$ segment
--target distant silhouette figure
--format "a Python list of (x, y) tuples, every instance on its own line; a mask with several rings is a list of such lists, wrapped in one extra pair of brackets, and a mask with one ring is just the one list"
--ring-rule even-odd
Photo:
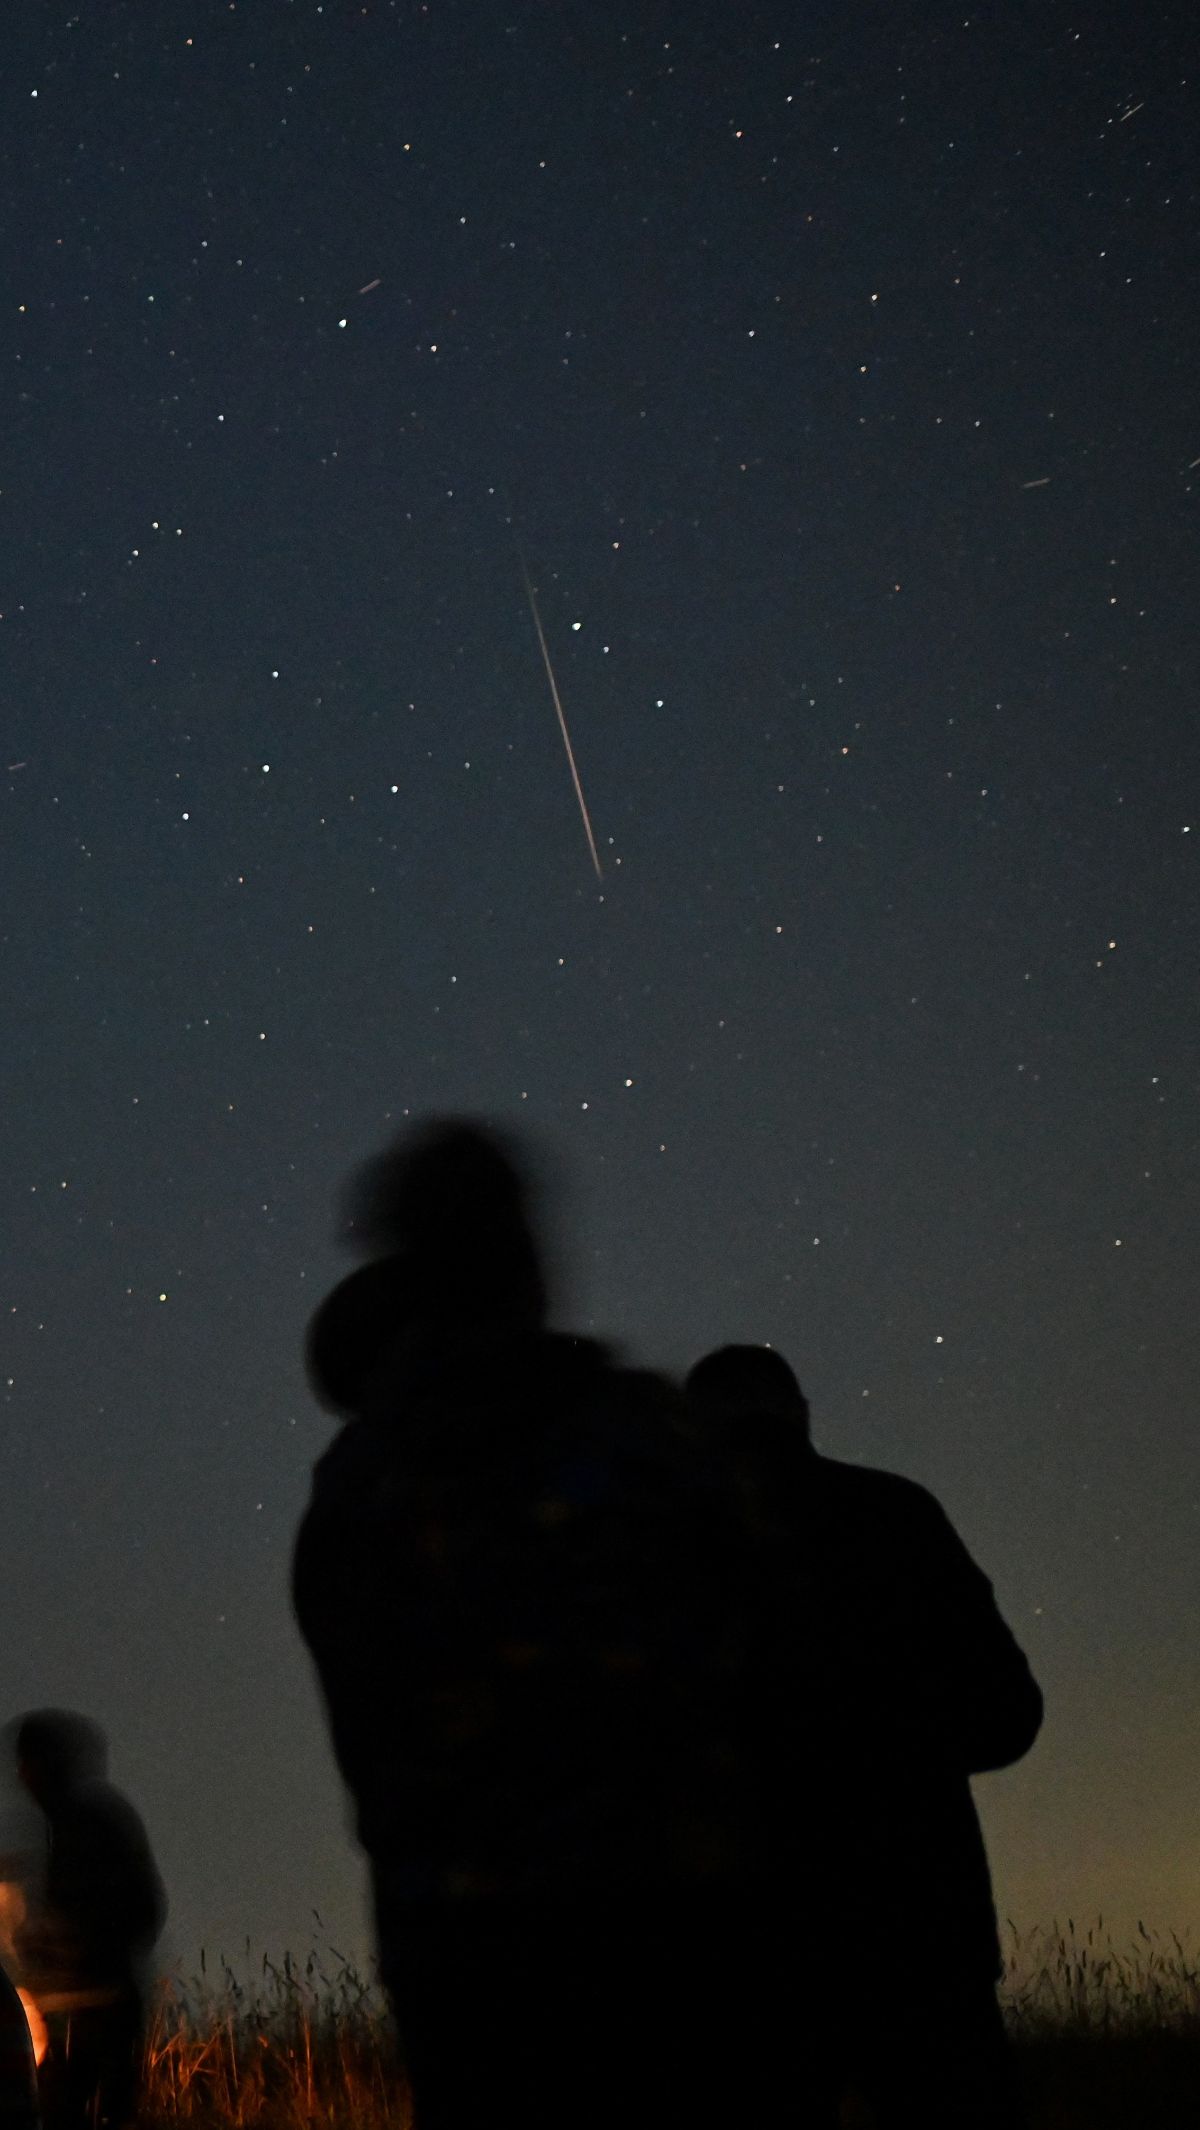
[(381, 1961), (407, 2054), (420, 2130), (585, 2130), (731, 2122), (752, 2090), (734, 1980), (746, 1957), (744, 1886), (745, 1769), (739, 1751), (739, 1649), (747, 1631), (749, 1547), (681, 1436), (679, 1399), (660, 1379), (622, 1369), (595, 1343), (546, 1331), (546, 1283), (518, 1168), (494, 1135), (454, 1122), (412, 1135), (370, 1169), (351, 1209), (350, 1234), (380, 1254), (334, 1290), (310, 1325), (309, 1368), (319, 1396), (350, 1421), (318, 1465), (293, 1564), (295, 1609), (324, 1687), (334, 1746), (371, 1864)]
[(727, 1475), (775, 1592), (778, 1631), (764, 1699), (766, 1754), (777, 1780), (764, 1822), (774, 1830), (776, 1879), (790, 1907), (789, 1934), (820, 1957), (796, 1962), (797, 1985), (818, 2012), (826, 2117), (834, 2121), (837, 2090), (850, 2082), (872, 2102), (880, 2130), (1005, 2130), (1022, 2119), (995, 1993), (1001, 1965), (989, 1871), (968, 1777), (1019, 1760), (1041, 1727), (1042, 1697), (983, 1577), (932, 1495), (903, 1477), (822, 1458), (810, 1444), (808, 1406), (788, 1364), (770, 1348), (730, 1346), (706, 1356), (686, 1379), (692, 1432)]
[(46, 2023), (49, 2046), (38, 2075), (45, 2130), (97, 2130), (129, 2124), (135, 2114), (143, 2021), (144, 1966), (165, 1922), (166, 1900), (142, 1822), (133, 1807), (107, 1780), (107, 1743), (98, 1725), (73, 1712), (48, 1709), (28, 1713), (15, 1728), (18, 1774), (44, 1817), (46, 1849), (41, 1881), (30, 1889), (28, 1911), (15, 1937), (22, 1985), (30, 1991)]

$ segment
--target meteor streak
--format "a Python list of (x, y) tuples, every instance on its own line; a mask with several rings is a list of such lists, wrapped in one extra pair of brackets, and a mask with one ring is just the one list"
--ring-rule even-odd
[(525, 587), (550, 688), (592, 862), (598, 881), (603, 879), (602, 869), (562, 704), (552, 665), (533, 585), (523, 551), (519, 550)]

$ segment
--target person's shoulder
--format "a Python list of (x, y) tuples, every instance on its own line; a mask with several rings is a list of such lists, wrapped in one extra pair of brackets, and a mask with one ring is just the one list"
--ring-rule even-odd
[(929, 1490), (910, 1478), (883, 1468), (846, 1462), (819, 1455), (815, 1459), (819, 1485), (830, 1497), (845, 1502), (847, 1506), (875, 1512), (908, 1522), (929, 1524), (945, 1522), (945, 1513), (937, 1499)]
[(392, 1440), (391, 1432), (377, 1419), (364, 1417), (352, 1420), (339, 1429), (315, 1463), (313, 1469), (314, 1487), (335, 1488), (344, 1480), (360, 1478), (380, 1469), (387, 1462)]
[(144, 1824), (137, 1809), (126, 1794), (105, 1778), (77, 1785), (64, 1799), (60, 1817), (64, 1828), (68, 1824), (77, 1837), (86, 1836), (89, 1840), (135, 1848), (143, 1846), (147, 1839)]
[(588, 1341), (577, 1341), (577, 1397), (564, 1403), (565, 1446), (575, 1445), (608, 1469), (616, 1492), (647, 1507), (656, 1502), (660, 1510), (685, 1505), (702, 1487), (703, 1475), (683, 1426), (684, 1410), (681, 1392), (664, 1374), (629, 1362), (611, 1349)]
[(300, 1529), (308, 1537), (315, 1530), (339, 1525), (348, 1515), (359, 1522), (368, 1503), (380, 1504), (395, 1492), (397, 1455), (396, 1431), (375, 1420), (363, 1418), (345, 1424), (314, 1464), (309, 1498)]
[(685, 1428), (686, 1410), (680, 1390), (665, 1376), (652, 1369), (610, 1360), (604, 1379), (604, 1396), (609, 1408), (619, 1416), (622, 1432), (646, 1453), (659, 1455), (671, 1464), (691, 1468), (696, 1461)]
[(681, 1419), (684, 1409), (681, 1394), (666, 1377), (650, 1369), (617, 1362), (610, 1364), (610, 1379), (621, 1397), (634, 1410), (675, 1423)]
[(531, 1371), (541, 1385), (581, 1411), (605, 1412), (634, 1421), (674, 1425), (681, 1411), (680, 1394), (667, 1378), (648, 1368), (629, 1363), (616, 1349), (592, 1338), (562, 1333), (545, 1333), (532, 1350)]

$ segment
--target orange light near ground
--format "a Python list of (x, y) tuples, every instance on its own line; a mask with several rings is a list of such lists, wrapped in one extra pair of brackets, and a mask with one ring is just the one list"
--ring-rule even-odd
[(17, 1992), (25, 2014), (36, 2066), (40, 2066), (46, 2054), (48, 2043), (47, 2028), (35, 2000), (27, 1991), (19, 1988)]

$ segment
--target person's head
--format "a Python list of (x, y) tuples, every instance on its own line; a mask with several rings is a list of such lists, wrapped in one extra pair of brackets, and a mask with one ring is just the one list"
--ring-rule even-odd
[(776, 1350), (768, 1346), (728, 1345), (712, 1351), (693, 1366), (686, 1379), (684, 1389), (689, 1414), (698, 1431), (709, 1438), (730, 1440), (748, 1423), (783, 1423), (806, 1444), (810, 1441), (808, 1404), (791, 1367)]
[(530, 1187), (515, 1154), (494, 1130), (467, 1119), (435, 1120), (402, 1135), (354, 1175), (347, 1195), (342, 1234), (353, 1247), (370, 1252), (372, 1260), (342, 1282), (314, 1314), (308, 1336), (308, 1369), (318, 1396), (339, 1411), (357, 1410), (381, 1362), (403, 1331), (497, 1328), (507, 1333), (536, 1329), (544, 1322), (548, 1305), (544, 1267), (529, 1208)]
[(70, 1792), (90, 1782), (103, 1781), (107, 1773), (107, 1743), (103, 1730), (89, 1718), (74, 1712), (54, 1708), (30, 1711), (16, 1725), (15, 1744), (18, 1775), (35, 1800), (42, 1802)]
[(514, 1149), (499, 1132), (470, 1118), (433, 1119), (404, 1133), (354, 1174), (346, 1199), (343, 1234), (351, 1246), (375, 1256), (401, 1255), (409, 1260), (431, 1304), (445, 1303), (452, 1312), (485, 1306), (492, 1295), (502, 1296), (505, 1307), (539, 1319), (546, 1311), (546, 1290), (530, 1209), (530, 1182)]

